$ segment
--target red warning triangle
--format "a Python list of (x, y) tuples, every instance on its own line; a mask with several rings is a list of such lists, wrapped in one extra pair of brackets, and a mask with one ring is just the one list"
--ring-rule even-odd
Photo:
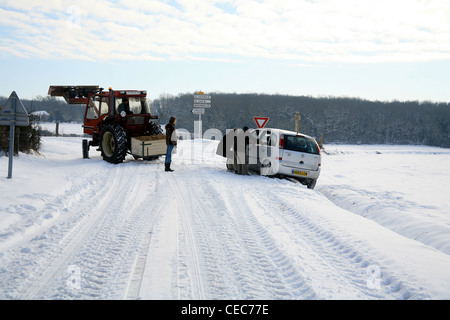
[(254, 119), (258, 128), (264, 128), (264, 127), (267, 123), (269, 119), (268, 117), (254, 117)]

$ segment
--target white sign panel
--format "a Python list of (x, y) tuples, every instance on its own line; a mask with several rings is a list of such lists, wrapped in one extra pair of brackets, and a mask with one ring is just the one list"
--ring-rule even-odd
[(198, 115), (203, 115), (205, 113), (205, 109), (203, 108), (194, 108), (193, 110), (192, 108), (192, 113)]
[(194, 108), (209, 108), (212, 106), (209, 104), (194, 104)]
[(208, 104), (211, 103), (211, 100), (199, 99), (194, 99), (194, 103), (204, 103)]
[(194, 99), (211, 99), (211, 96), (205, 95), (194, 95)]

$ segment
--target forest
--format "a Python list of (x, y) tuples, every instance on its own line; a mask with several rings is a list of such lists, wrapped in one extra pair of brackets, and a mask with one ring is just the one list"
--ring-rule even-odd
[[(276, 128), (291, 130), (295, 129), (294, 115), (299, 112), (301, 117), (300, 126), (300, 132), (318, 138), (323, 137), (323, 143), (366, 144), (408, 144), (450, 147), (450, 103), (444, 103), (409, 101), (405, 102), (395, 101), (388, 102), (363, 100), (359, 98), (333, 97), (318, 97), (257, 94), (216, 93), (208, 93), (212, 98), (211, 108), (206, 109), (202, 119), (203, 130), (210, 128), (217, 128), (225, 134), (225, 130), (243, 126), (256, 127), (253, 117), (262, 116), (270, 118), (266, 126)], [(186, 129), (194, 133), (194, 121), (198, 120), (200, 116), (192, 114), (193, 100), (193, 94), (180, 94), (176, 96), (163, 95), (151, 102), (151, 109), (158, 114), (164, 113), (163, 120), (173, 115), (178, 118), (177, 127)]]
[[(295, 126), (294, 115), (299, 111), (301, 118), (299, 131), (314, 137), (323, 139), (323, 143), (366, 144), (408, 144), (450, 147), (450, 104), (446, 102), (416, 101), (372, 101), (359, 98), (339, 97), (320, 97), (249, 93), (244, 94), (215, 92), (207, 94), (212, 97), (211, 108), (207, 108), (201, 118), (204, 131), (211, 128), (218, 129), (224, 134), (227, 129), (246, 126), (250, 128), (256, 127), (253, 117), (257, 116), (270, 117), (266, 127), (294, 130)], [(160, 125), (164, 126), (171, 115), (178, 118), (177, 126), (194, 134), (194, 121), (199, 121), (199, 116), (192, 113), (194, 93), (181, 93), (177, 95), (164, 94), (149, 102), (153, 114), (162, 116)], [(28, 111), (45, 111), (49, 114), (44, 121), (58, 121), (62, 122), (77, 121), (81, 122), (84, 114), (84, 106), (68, 105), (62, 99), (51, 97), (38, 97), (32, 100), (21, 100)], [(0, 97), (0, 106), (7, 101), (7, 97)]]

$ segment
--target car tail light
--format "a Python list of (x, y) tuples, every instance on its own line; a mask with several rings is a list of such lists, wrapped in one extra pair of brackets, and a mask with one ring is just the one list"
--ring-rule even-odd
[(314, 140), (315, 143), (319, 152), (319, 155), (321, 155), (321, 149), (317, 142)]
[(284, 149), (284, 134), (281, 134), (280, 137), (279, 145), (279, 149)]

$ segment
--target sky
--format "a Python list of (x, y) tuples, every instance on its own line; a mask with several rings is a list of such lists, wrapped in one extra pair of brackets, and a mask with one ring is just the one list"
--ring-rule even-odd
[(50, 85), (98, 85), (105, 88), (147, 90), (150, 100), (166, 94), (193, 93), (200, 90), (206, 92), (287, 94), (292, 95), (351, 97), (380, 101), (407, 100), (450, 102), (450, 0), (152, 0), (0, 0), (0, 96), (8, 97), (14, 90), (22, 100), (46, 95)]

